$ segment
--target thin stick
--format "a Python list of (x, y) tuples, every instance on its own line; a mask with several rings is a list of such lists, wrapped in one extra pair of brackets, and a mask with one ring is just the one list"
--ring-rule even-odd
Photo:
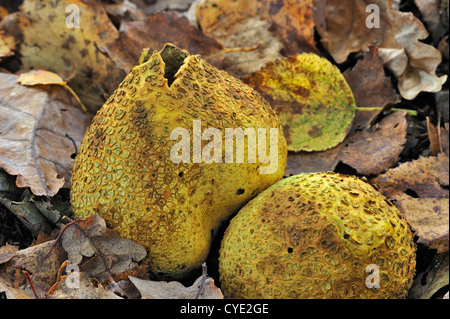
[(29, 283), (34, 295), (35, 295), (36, 299), (41, 299), (38, 293), (37, 292), (32, 279), (28, 271), (26, 270), (22, 270), (22, 271), (25, 275), (27, 279), (28, 283)]
[(56, 282), (59, 282), (61, 278), (63, 270), (65, 269), (68, 263), (68, 260), (67, 260), (63, 262), (58, 271)]
[[(417, 111), (413, 110), (396, 108), (390, 108), (392, 109), (387, 109), (395, 112), (398, 111), (406, 111), (409, 115), (416, 116), (417, 116)], [(357, 107), (357, 110), (362, 111), (381, 111), (384, 109), (380, 107)]]
[(200, 281), (200, 286), (198, 291), (195, 297), (195, 299), (199, 299), (200, 296), (204, 287), (205, 281), (206, 283), (207, 275), (207, 267), (205, 262), (203, 263), (202, 264), (202, 279)]
[(64, 88), (65, 88), (71, 93), (80, 105), (81, 109), (85, 112), (87, 112), (87, 109), (86, 108), (77, 95), (66, 83), (64, 86), (63, 84)]

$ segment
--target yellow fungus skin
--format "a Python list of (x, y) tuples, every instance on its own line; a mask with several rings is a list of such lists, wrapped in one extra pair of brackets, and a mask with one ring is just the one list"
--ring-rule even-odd
[[(283, 179), (262, 192), (239, 211), (227, 228), (220, 247), (219, 267), (221, 288), (225, 297), (230, 298), (354, 299), (405, 298), (413, 282), (416, 262), (416, 246), (411, 228), (398, 209), (368, 183), (358, 178), (329, 172), (325, 173), (305, 173)], [(379, 282), (374, 277), (374, 266), (378, 267)], [(368, 265), (372, 272), (365, 272)]]
[[(212, 237), (221, 222), (234, 213), (254, 196), (282, 178), (286, 167), (287, 153), (286, 143), (278, 117), (271, 107), (256, 91), (224, 72), (213, 67), (197, 55), (192, 55), (167, 43), (162, 51), (153, 53), (144, 50), (138, 65), (134, 67), (97, 113), (86, 133), (75, 158), (71, 190), (71, 202), (75, 217), (84, 218), (97, 213), (106, 220), (108, 226), (117, 230), (120, 236), (134, 240), (144, 246), (148, 252), (149, 271), (155, 279), (178, 279), (187, 275), (206, 259)], [(278, 128), (278, 160), (276, 173), (260, 174), (259, 168), (264, 165), (257, 159), (256, 163), (195, 163), (191, 153), (189, 163), (175, 163), (170, 156), (170, 151), (177, 141), (170, 138), (172, 131), (176, 128), (185, 128), (191, 133), (191, 148), (193, 136), (192, 129), (194, 120), (201, 120), (202, 131), (209, 127), (218, 128), (224, 133), (224, 128)], [(169, 86), (165, 73), (173, 70), (173, 66), (166, 67), (166, 62), (171, 56), (182, 57), (182, 63)], [(245, 143), (245, 157), (247, 158), (247, 143)], [(202, 147), (209, 142), (202, 140)]]

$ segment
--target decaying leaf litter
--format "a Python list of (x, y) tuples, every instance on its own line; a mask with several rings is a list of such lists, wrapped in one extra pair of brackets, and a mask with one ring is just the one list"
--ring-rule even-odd
[[(101, 219), (90, 219), (85, 222), (72, 222), (68, 194), (73, 160), (84, 133), (94, 114), (135, 64), (143, 47), (160, 50), (167, 41), (200, 55), (211, 64), (250, 84), (278, 108), (276, 101), (283, 101), (285, 132), (297, 122), (290, 120), (314, 103), (320, 118), (335, 114), (329, 100), (321, 101), (310, 94), (318, 91), (317, 79), (303, 86), (288, 79), (303, 70), (298, 60), (307, 53), (315, 53), (327, 60), (339, 77), (344, 78), (353, 99), (347, 99), (349, 123), (337, 129), (342, 137), (335, 141), (317, 126), (321, 123), (306, 120), (300, 125), (310, 125), (308, 147), (289, 150), (286, 176), (307, 172), (328, 170), (365, 176), (397, 205), (414, 229), (419, 247), (416, 279), (409, 298), (441, 298), (448, 289), (448, 200), (449, 194), (448, 155), (448, 1), (416, 0), (398, 2), (385, 0), (369, 1), (378, 5), (382, 19), (381, 28), (363, 28), (368, 1), (273, 1), (157, 1), (151, 5), (140, 1), (116, 1), (112, 4), (99, 1), (77, 2), (85, 18), (79, 28), (69, 29), (65, 27), (67, 0), (51, 1), (52, 6), (42, 6), (37, 2), (24, 0), (22, 5), (0, 2), (0, 289), (9, 298), (123, 298), (195, 298), (202, 281), (202, 297), (221, 298), (214, 251), (207, 261), (209, 277), (199, 273), (184, 285), (150, 281), (146, 274), (142, 248), (106, 229)], [(80, 266), (81, 278), (88, 288), (79, 295), (72, 295), (61, 272), (71, 264)], [(18, 79), (30, 69), (58, 76), (56, 81), (43, 76), (33, 79), (33, 86), (22, 85)], [(293, 133), (290, 141), (301, 143), (304, 139)], [(82, 112), (83, 104), (90, 112)]]

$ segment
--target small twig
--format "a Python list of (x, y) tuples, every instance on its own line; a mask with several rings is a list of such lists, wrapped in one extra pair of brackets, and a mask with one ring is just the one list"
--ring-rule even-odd
[(36, 299), (41, 299), (38, 293), (37, 292), (32, 279), (28, 271), (26, 270), (22, 270), (22, 271), (25, 275), (27, 279), (28, 283), (29, 283), (34, 295), (35, 295)]
[(199, 299), (200, 296), (204, 287), (207, 277), (207, 269), (206, 262), (202, 263), (202, 279), (200, 280), (200, 284), (199, 289), (195, 297), (195, 299)]
[[(400, 111), (404, 111), (413, 116), (417, 116), (417, 111), (408, 109), (395, 108), (391, 108), (387, 110), (389, 110), (393, 112)], [(381, 107), (357, 107), (357, 110), (360, 111), (383, 111), (383, 108)]]
[(70, 92), (70, 93), (76, 100), (79, 104), (83, 112), (87, 112), (87, 110), (86, 108), (80, 99), (74, 91), (66, 84), (62, 86), (66, 89), (66, 90)]
[(56, 282), (59, 282), (61, 279), (63, 270), (65, 269), (68, 263), (68, 260), (65, 260), (61, 265), (58, 271)]

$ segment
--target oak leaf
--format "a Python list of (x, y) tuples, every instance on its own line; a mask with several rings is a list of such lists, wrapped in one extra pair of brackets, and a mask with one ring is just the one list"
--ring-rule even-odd
[[(118, 274), (137, 266), (137, 262), (142, 260), (146, 255), (146, 251), (144, 247), (128, 239), (120, 238), (116, 231), (106, 228), (106, 223), (99, 215), (94, 215), (86, 219), (78, 221), (76, 225), (72, 225), (62, 234), (62, 245), (68, 256), (72, 264), (79, 264), (81, 272), (86, 272), (91, 277), (95, 277), (101, 281), (104, 280), (108, 272)], [(85, 256), (88, 260), (82, 260)]]
[[(401, 12), (391, 8), (393, 0), (327, 0), (322, 13), (322, 23), (317, 25), (317, 29), (322, 38), (321, 41), (337, 63), (343, 63), (351, 52), (367, 51), (370, 46), (377, 46), (384, 64), (398, 79), (398, 88), (403, 98), (413, 100), (421, 91), (432, 92), (437, 92), (441, 90), (443, 84), (446, 80), (447, 76), (438, 77), (435, 73), (437, 67), (441, 61), (441, 53), (436, 48), (420, 41), (428, 37), (428, 32), (422, 23), (410, 12)], [(367, 27), (367, 21), (370, 17), (371, 10), (366, 11), (369, 5), (375, 6), (379, 12), (379, 27)]]

